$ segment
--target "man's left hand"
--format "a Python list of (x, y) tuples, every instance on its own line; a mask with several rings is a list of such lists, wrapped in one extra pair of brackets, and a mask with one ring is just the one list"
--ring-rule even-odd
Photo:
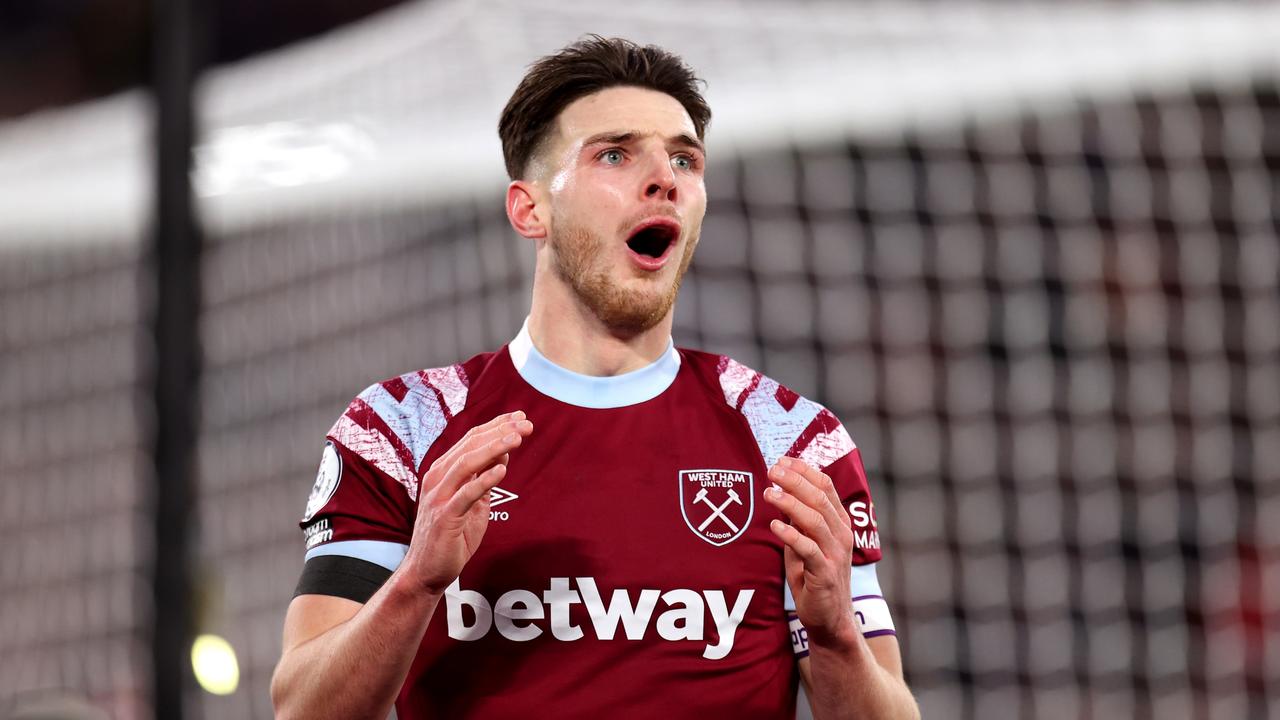
[(774, 486), (765, 491), (764, 498), (782, 512), (789, 522), (773, 519), (769, 528), (783, 541), (786, 578), (796, 602), (796, 611), (812, 642), (821, 644), (856, 635), (857, 629), (850, 598), (850, 578), (854, 541), (849, 514), (845, 511), (831, 479), (824, 473), (795, 458), (783, 457), (768, 472)]

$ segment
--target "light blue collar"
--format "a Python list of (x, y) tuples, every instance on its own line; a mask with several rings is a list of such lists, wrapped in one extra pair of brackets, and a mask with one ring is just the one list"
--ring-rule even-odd
[(676, 378), (681, 362), (680, 356), (670, 339), (666, 350), (656, 361), (642, 368), (621, 375), (600, 377), (580, 374), (556, 365), (539, 352), (530, 339), (527, 319), (519, 333), (508, 345), (509, 354), (516, 369), (523, 379), (541, 393), (568, 404), (595, 409), (615, 408), (638, 404), (656, 397), (668, 388)]

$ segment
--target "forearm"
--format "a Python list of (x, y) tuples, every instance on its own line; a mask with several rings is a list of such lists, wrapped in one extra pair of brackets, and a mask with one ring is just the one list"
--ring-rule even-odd
[(407, 674), (440, 596), (412, 587), (396, 572), (355, 615), (345, 622), (285, 652), (274, 674), (271, 690), (277, 718), (290, 719), (325, 720), (329, 718), (386, 718)]
[(837, 720), (851, 718), (862, 720), (919, 720), (919, 711), (907, 685), (880, 664), (865, 640), (855, 630), (841, 637), (817, 641), (810, 636), (809, 652), (810, 676), (809, 699), (815, 720)]

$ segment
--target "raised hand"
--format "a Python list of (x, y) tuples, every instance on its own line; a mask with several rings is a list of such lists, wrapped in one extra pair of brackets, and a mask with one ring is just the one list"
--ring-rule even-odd
[(838, 637), (856, 627), (849, 591), (854, 541), (849, 514), (845, 511), (830, 477), (798, 459), (783, 457), (768, 472), (774, 486), (765, 491), (764, 498), (787, 516), (789, 523), (774, 519), (769, 527), (784, 543), (784, 559), (786, 578), (796, 602), (796, 611), (812, 642)]
[(417, 515), (410, 545), (401, 567), (415, 579), (425, 591), (440, 594), (455, 580), (477, 549), (487, 528), (489, 517), (489, 492), (505, 477), (510, 451), (516, 448), (532, 433), (533, 426), (521, 410), (492, 419), (471, 429), (454, 445), (434, 462), (420, 484)]

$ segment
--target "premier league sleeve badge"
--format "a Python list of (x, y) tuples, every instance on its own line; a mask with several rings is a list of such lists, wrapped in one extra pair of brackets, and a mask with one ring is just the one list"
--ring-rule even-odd
[(341, 457), (332, 441), (327, 441), (323, 453), (316, 479), (308, 499), (302, 522), (308, 522), (325, 506), (334, 495), (341, 479), (342, 469), (342, 462)]

